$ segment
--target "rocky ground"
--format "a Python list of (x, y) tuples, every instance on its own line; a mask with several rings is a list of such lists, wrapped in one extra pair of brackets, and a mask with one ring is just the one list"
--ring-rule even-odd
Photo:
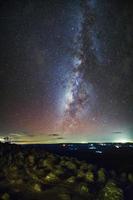
[(41, 150), (36, 152), (36, 149), (22, 149), (21, 146), (16, 145), (4, 144), (0, 144), (0, 199), (5, 200), (60, 200), (122, 200), (124, 199), (129, 200), (133, 199), (133, 172), (125, 173), (126, 172), (117, 173), (113, 170), (107, 171), (103, 168), (98, 168), (91, 164), (84, 161), (80, 161), (75, 158), (68, 157), (55, 155)]

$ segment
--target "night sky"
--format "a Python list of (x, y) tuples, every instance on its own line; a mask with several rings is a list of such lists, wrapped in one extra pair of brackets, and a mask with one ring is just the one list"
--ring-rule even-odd
[(128, 0), (127, 1), (113, 0), (24, 0), (20, 1), (14, 0), (1, 0), (0, 3), (0, 138), (7, 136), (11, 137), (13, 141), (20, 143), (51, 143), (74, 142), (133, 142), (133, 47), (133, 2)]

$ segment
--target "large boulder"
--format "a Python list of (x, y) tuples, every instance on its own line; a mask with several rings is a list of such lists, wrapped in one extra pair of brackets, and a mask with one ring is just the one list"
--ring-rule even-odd
[(129, 173), (128, 176), (128, 181), (131, 181), (129, 182), (133, 183), (133, 174), (131, 173)]
[(59, 200), (71, 200), (71, 196), (67, 193), (59, 193), (58, 198), (59, 196)]
[(87, 184), (85, 183), (81, 183), (75, 186), (75, 191), (81, 194), (81, 195), (88, 194), (89, 193), (89, 189)]
[(2, 200), (10, 200), (10, 195), (8, 193), (4, 193), (1, 197)]
[(76, 170), (77, 169), (76, 164), (71, 161), (67, 161), (66, 160), (65, 165), (67, 168), (67, 169), (72, 170)]
[(98, 171), (98, 175), (97, 173), (98, 178), (98, 182), (104, 183), (106, 180), (105, 170), (102, 168), (101, 167)]
[(78, 170), (77, 173), (77, 178), (82, 179), (85, 177), (85, 172), (82, 170)]
[(51, 172), (47, 174), (43, 179), (44, 183), (48, 184), (55, 183), (59, 182), (61, 180), (59, 178), (55, 173)]
[(86, 181), (92, 183), (90, 182), (94, 182), (94, 175), (92, 171), (88, 171), (85, 176), (85, 179)]
[(100, 200), (123, 200), (123, 192), (113, 181), (109, 181), (105, 186), (101, 192), (100, 196)]
[(33, 185), (33, 191), (37, 192), (41, 192), (42, 191), (41, 186), (40, 184), (36, 183), (34, 184)]
[(64, 167), (62, 167), (58, 165), (58, 167), (57, 165), (54, 171), (54, 174), (59, 177), (63, 175), (65, 172), (66, 171), (62, 168)]
[(76, 179), (74, 176), (70, 176), (72, 177), (67, 178), (66, 183), (71, 184), (75, 183)]

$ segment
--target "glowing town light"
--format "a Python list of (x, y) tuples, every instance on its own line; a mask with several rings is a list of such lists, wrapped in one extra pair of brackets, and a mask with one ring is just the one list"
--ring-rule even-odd
[(4, 142), (5, 141), (4, 138), (0, 138), (0, 142)]
[(80, 143), (84, 144), (88, 142), (85, 141), (81, 141)]
[(126, 139), (120, 139), (119, 142), (121, 143), (125, 143), (129, 141)]
[(116, 140), (115, 141), (115, 142), (120, 143), (125, 143), (129, 142), (129, 139), (127, 138), (120, 138)]

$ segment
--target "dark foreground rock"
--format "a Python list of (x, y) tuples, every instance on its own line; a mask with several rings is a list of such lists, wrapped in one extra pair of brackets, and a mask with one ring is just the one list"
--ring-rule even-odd
[(0, 144), (0, 199), (5, 200), (45, 200), (88, 200), (115, 200), (132, 199), (133, 172), (128, 173), (122, 172), (118, 174), (114, 171), (108, 171), (100, 167), (100, 169), (93, 165), (84, 161), (80, 161), (75, 158), (71, 158), (64, 156), (53, 155), (53, 154), (42, 150), (38, 151), (34, 148), (26, 150), (22, 149), (21, 146), (16, 145), (4, 144)]

